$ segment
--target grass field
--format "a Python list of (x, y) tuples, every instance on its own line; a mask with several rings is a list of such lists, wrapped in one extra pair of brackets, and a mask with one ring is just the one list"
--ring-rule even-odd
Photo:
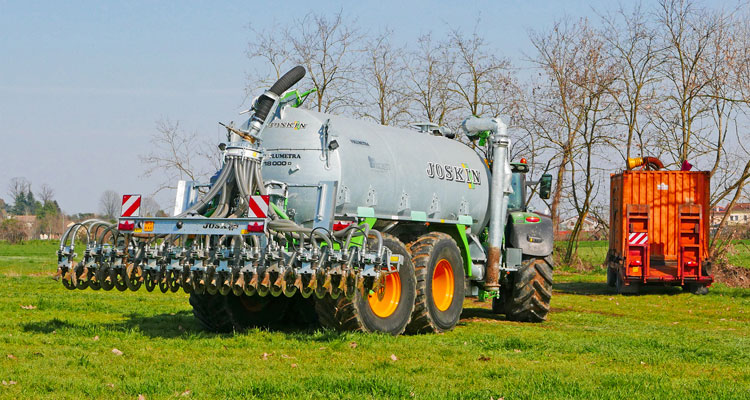
[[(510, 322), (488, 312), (489, 304), (467, 299), (462, 320), (455, 330), (446, 334), (393, 337), (369, 334), (343, 334), (327, 331), (253, 331), (232, 335), (213, 335), (199, 330), (184, 294), (71, 291), (49, 278), (54, 271), (54, 243), (33, 243), (13, 246), (0, 244), (0, 316), (0, 398), (138, 398), (285, 398), (414, 398), (519, 399), (560, 398), (629, 399), (675, 398), (688, 399), (750, 398), (750, 291), (715, 285), (707, 296), (684, 295), (679, 288), (649, 289), (645, 295), (627, 297), (610, 294), (600, 273), (577, 274), (563, 271), (557, 275), (550, 319), (541, 325)], [(599, 248), (591, 245), (592, 254), (598, 254)]]

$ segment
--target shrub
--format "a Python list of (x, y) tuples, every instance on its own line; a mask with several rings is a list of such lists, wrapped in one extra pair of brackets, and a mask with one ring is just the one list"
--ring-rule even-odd
[(28, 233), (25, 228), (23, 223), (15, 219), (4, 219), (0, 225), (0, 239), (5, 240), (12, 244), (19, 243), (23, 241), (27, 237)]

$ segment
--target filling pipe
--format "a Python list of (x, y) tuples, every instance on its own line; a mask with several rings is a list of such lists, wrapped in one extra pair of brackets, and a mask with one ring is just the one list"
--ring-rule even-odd
[(628, 171), (641, 166), (645, 166), (647, 170), (659, 170), (664, 168), (663, 164), (658, 158), (654, 157), (644, 157), (640, 158), (627, 158)]
[(490, 142), (491, 142), (493, 159), (490, 186), (490, 210), (488, 258), (484, 285), (486, 292), (499, 292), (499, 276), (506, 221), (509, 195), (512, 191), (511, 182), (512, 173), (509, 162), (509, 155), (510, 139), (507, 133), (507, 127), (500, 118), (469, 118), (463, 122), (462, 126), (469, 135), (476, 134), (481, 131), (491, 131)]

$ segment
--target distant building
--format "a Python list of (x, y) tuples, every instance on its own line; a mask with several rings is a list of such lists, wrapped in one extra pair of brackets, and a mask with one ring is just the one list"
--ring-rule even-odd
[(727, 225), (750, 225), (750, 203), (737, 203), (728, 211), (726, 206), (718, 206), (712, 209), (711, 216), (711, 221), (712, 225), (718, 225), (726, 214), (727, 216)]
[[(587, 216), (583, 222), (582, 232), (595, 232), (599, 230), (600, 226), (599, 222), (595, 219)], [(578, 220), (577, 216), (571, 217), (561, 221), (559, 227), (561, 231), (572, 231), (574, 228)]]
[[(605, 227), (600, 224), (597, 220), (589, 216), (587, 216), (583, 222), (581, 232), (580, 238), (586, 240), (597, 240), (602, 238), (605, 233)], [(578, 220), (578, 216), (574, 216), (563, 220), (559, 223), (559, 231), (554, 240), (567, 240)]]

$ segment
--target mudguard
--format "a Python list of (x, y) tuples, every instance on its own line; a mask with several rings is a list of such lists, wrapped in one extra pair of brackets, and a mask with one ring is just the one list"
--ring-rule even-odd
[(544, 257), (550, 255), (553, 250), (553, 235), (552, 222), (551, 218), (528, 212), (512, 212), (508, 221), (508, 226), (507, 239), (508, 243), (506, 247), (520, 248), (523, 254), (538, 257)]

